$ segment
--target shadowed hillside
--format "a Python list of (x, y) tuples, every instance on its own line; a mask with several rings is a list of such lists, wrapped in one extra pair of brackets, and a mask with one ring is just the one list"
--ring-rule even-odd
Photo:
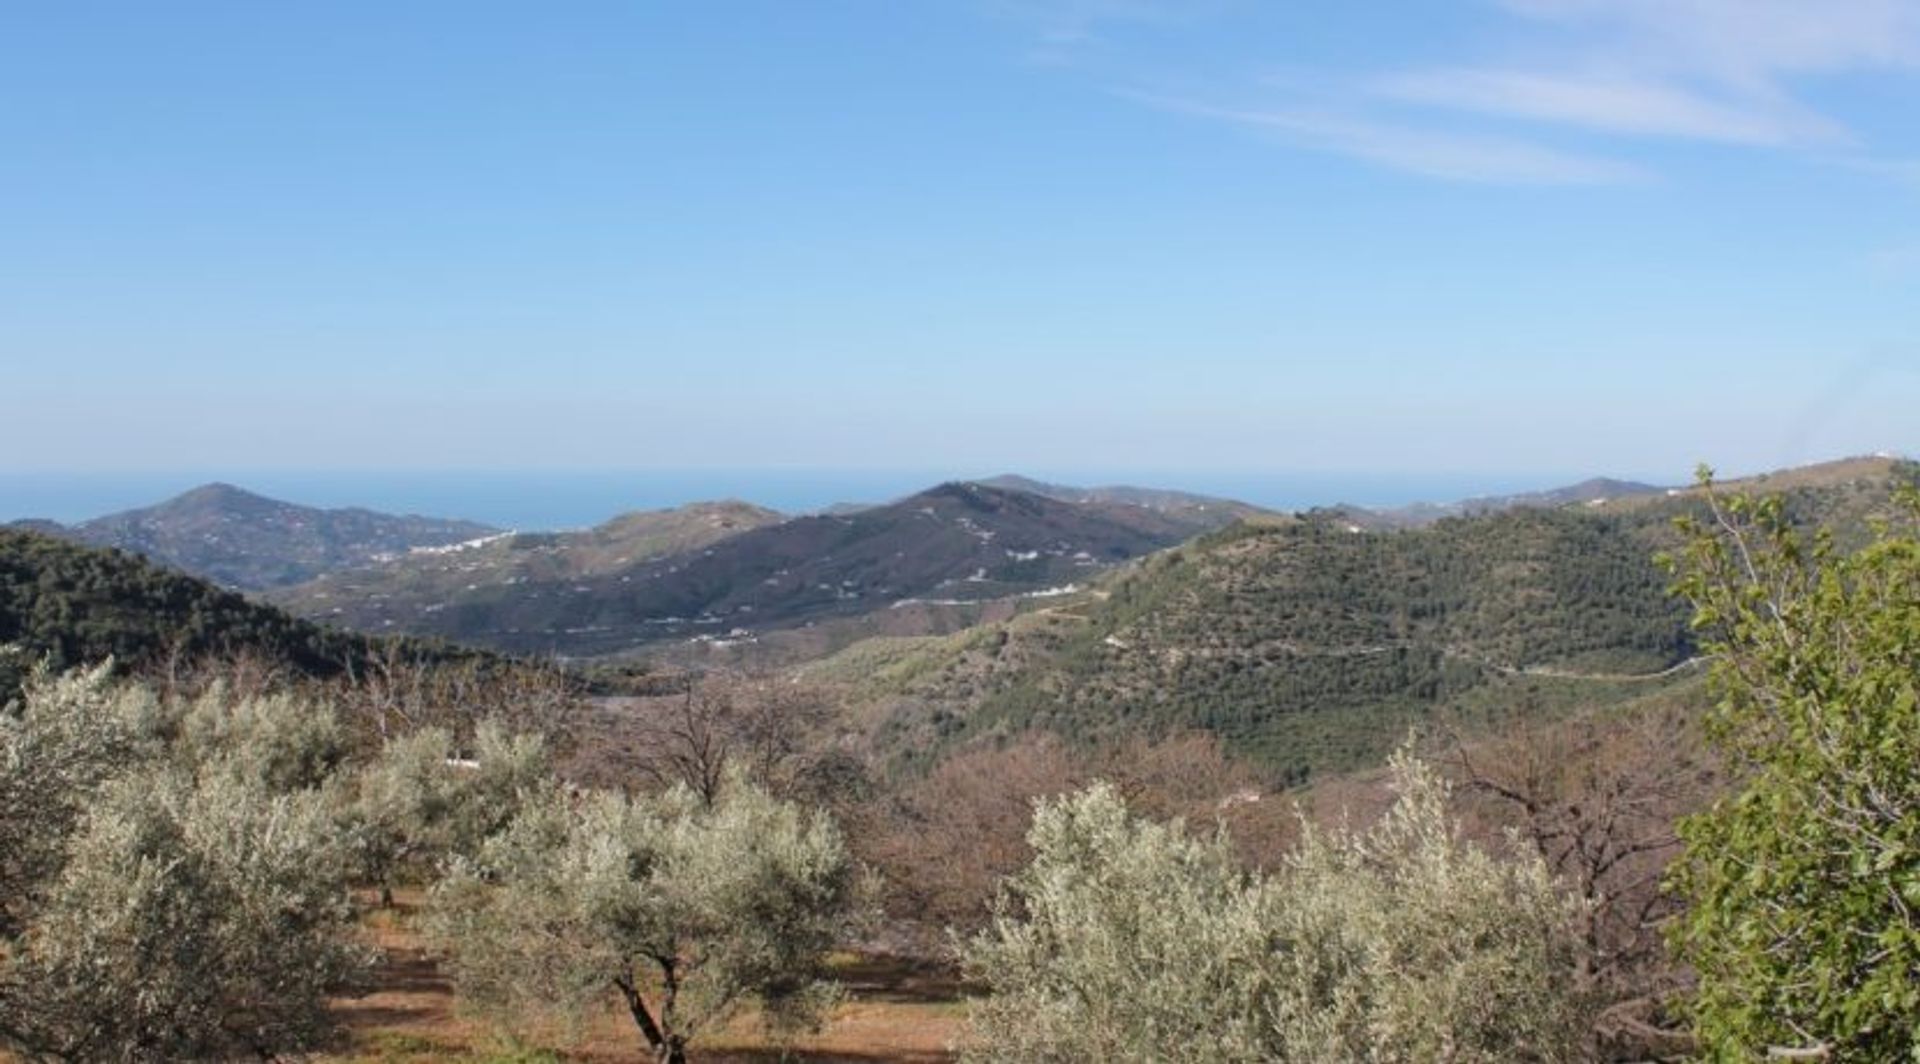
[[(544, 575), (524, 571), (503, 579), (499, 569), (438, 581), (442, 597), (397, 593), (359, 574), (315, 583), (283, 598), (293, 609), (367, 630), (395, 630), (433, 634), (517, 652), (550, 651), (575, 656), (614, 653), (656, 643), (748, 639), (763, 631), (923, 605), (970, 605), (1012, 596), (1053, 595), (1085, 583), (1103, 570), (1232, 519), (1227, 513), (1202, 517), (1122, 503), (1075, 503), (975, 484), (953, 482), (892, 503), (851, 513), (811, 515), (751, 528), (663, 558), (637, 557), (593, 571)], [(448, 573), (466, 572), (464, 553), (447, 559)], [(495, 548), (483, 559), (517, 547), (510, 542)]]

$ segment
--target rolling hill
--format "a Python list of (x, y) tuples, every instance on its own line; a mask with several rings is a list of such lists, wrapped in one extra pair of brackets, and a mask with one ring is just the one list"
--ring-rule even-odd
[(1233, 520), (1272, 514), (1265, 509), (1235, 500), (1174, 490), (1120, 485), (1111, 485), (1087, 488), (1051, 483), (1013, 474), (1004, 474), (976, 482), (983, 486), (1038, 495), (1061, 501), (1084, 504), (1115, 504), (1141, 507), (1191, 522), (1196, 534), (1223, 526)]
[[(1027, 615), (940, 638), (894, 640), (849, 648), (807, 671), (852, 687), (879, 748), (908, 765), (969, 740), (1045, 728), (1080, 739), (1205, 729), (1288, 783), (1374, 761), (1416, 722), (1442, 712), (1485, 721), (1516, 712), (1546, 712), (1639, 696), (1664, 685), (1698, 683), (1686, 608), (1666, 593), (1668, 579), (1652, 556), (1673, 542), (1672, 518), (1698, 505), (1690, 493), (1662, 494), (1626, 502), (1547, 508), (1520, 507), (1393, 532), (1370, 532), (1322, 515), (1293, 522), (1243, 523), (1127, 566), (1083, 593)], [(1783, 488), (1798, 520), (1858, 530), (1885, 505), (1898, 470), (1891, 461), (1865, 461), (1773, 475), (1744, 485)]]
[(487, 536), (498, 530), (474, 522), (385, 514), (360, 508), (319, 509), (267, 498), (224, 483), (201, 486), (154, 506), (112, 514), (70, 526), (40, 520), (16, 522), (13, 527), (54, 535), (86, 545), (117, 548), (142, 555), (154, 562), (234, 588), (254, 590), (297, 584), (323, 573), (424, 547), (439, 547)]
[[(810, 515), (751, 527), (660, 558), (631, 553), (605, 566), (547, 572), (466, 564), (465, 551), (447, 554), (447, 576), (436, 577), (428, 594), (396, 592), (378, 578), (393, 566), (330, 577), (274, 596), (296, 612), (366, 630), (432, 634), (510, 651), (592, 656), (659, 644), (750, 639), (764, 631), (918, 606), (968, 606), (1016, 596), (1057, 595), (1111, 566), (1232, 521), (1227, 510), (1174, 512), (1122, 502), (1071, 502), (973, 483), (949, 483), (895, 502), (854, 512)], [(513, 541), (474, 550), (512, 551)]]
[(1598, 477), (1559, 488), (1505, 495), (1480, 496), (1446, 503), (1418, 503), (1396, 508), (1370, 509), (1349, 504), (1341, 504), (1312, 511), (1320, 516), (1376, 531), (1422, 527), (1450, 517), (1481, 515), (1522, 508), (1556, 509), (1576, 504), (1599, 505), (1623, 499), (1663, 498), (1668, 489), (1645, 483)]
[(371, 631), (399, 626), (399, 619), (431, 616), (453, 603), (524, 589), (526, 596), (542, 595), (551, 587), (566, 586), (707, 546), (742, 532), (781, 522), (780, 513), (741, 502), (695, 503), (674, 509), (630, 512), (584, 531), (511, 533), (439, 548), (422, 548), (270, 593), (269, 598), (295, 612)]
[[(242, 651), (257, 654), (313, 676), (327, 676), (364, 661), (393, 643), (316, 625), (207, 582), (169, 570), (117, 549), (89, 547), (30, 531), (0, 528), (0, 646), (14, 647), (30, 660), (46, 660), (57, 669), (113, 657), (125, 666), (137, 666), (177, 651), (189, 657)], [(397, 645), (407, 658), (423, 661), (469, 660), (486, 656), (459, 648), (411, 641)]]

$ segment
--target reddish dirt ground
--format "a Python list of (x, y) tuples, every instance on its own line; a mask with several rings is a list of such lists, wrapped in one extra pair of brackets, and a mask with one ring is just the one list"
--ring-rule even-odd
[[(610, 998), (608, 1011), (574, 1032), (528, 1030), (511, 1035), (459, 1011), (448, 980), (410, 926), (419, 895), (402, 891), (393, 910), (374, 912), (368, 919), (369, 935), (385, 954), (368, 995), (336, 1002), (335, 1009), (348, 1033), (348, 1046), (323, 1060), (336, 1064), (424, 1064), (429, 1061), (574, 1062), (605, 1064), (650, 1060), (630, 1020)], [(768, 1041), (748, 1016), (698, 1042), (690, 1054), (696, 1064), (745, 1064), (774, 1061), (855, 1062), (899, 1061), (908, 1064), (944, 1064), (955, 1059), (954, 1047), (963, 1034), (964, 995), (952, 972), (886, 957), (848, 955), (837, 967), (849, 995), (822, 1033), (802, 1038), (784, 1050)]]

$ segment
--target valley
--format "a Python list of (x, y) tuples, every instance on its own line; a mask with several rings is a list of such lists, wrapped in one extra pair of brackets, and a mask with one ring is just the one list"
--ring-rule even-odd
[[(1054, 731), (1086, 744), (1195, 731), (1214, 735), (1282, 787), (1375, 764), (1410, 726), (1443, 719), (1491, 728), (1504, 719), (1575, 712), (1670, 688), (1691, 692), (1701, 680), (1686, 614), (1654, 556), (1676, 543), (1672, 522), (1695, 505), (1687, 491), (1599, 479), (1557, 490), (1364, 515), (1343, 506), (1282, 515), (1239, 503), (1155, 488), (1074, 488), (1011, 476), (941, 485), (894, 501), (793, 517), (737, 500), (629, 513), (583, 531), (492, 533), (350, 561), (302, 583), (255, 592), (259, 616), (307, 619), (249, 623), (311, 634), (270, 637), (270, 645), (329, 646), (316, 661), (349, 658), (347, 631), (529, 658), (612, 663), (653, 676), (770, 670), (833, 685), (861, 751), (889, 771), (921, 771), (960, 749)], [(232, 530), (247, 572), (286, 571), (311, 551), (267, 534), (302, 509), (222, 488), (86, 527), (145, 525), (160, 542), (181, 542), (210, 522)], [(1778, 471), (1727, 486), (1781, 490), (1797, 520), (1863, 531), (1905, 466), (1874, 456)], [(56, 649), (76, 661), (87, 646), (138, 656), (160, 637), (112, 635)], [(438, 538), (477, 530), (468, 523), (366, 516), (362, 525), (438, 529)], [(47, 622), (17, 621), (17, 634)]]

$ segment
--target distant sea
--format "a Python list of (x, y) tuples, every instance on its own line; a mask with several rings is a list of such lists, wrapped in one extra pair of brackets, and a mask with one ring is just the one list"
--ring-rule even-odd
[[(887, 470), (404, 471), (202, 471), (105, 473), (0, 472), (0, 521), (37, 516), (69, 523), (161, 501), (201, 484), (220, 480), (266, 496), (310, 506), (333, 507), (359, 506), (387, 512), (470, 519), (508, 529), (539, 530), (587, 527), (624, 511), (663, 508), (700, 500), (740, 499), (789, 513), (816, 511), (838, 503), (882, 503), (948, 480), (986, 477), (1000, 471)], [(1039, 480), (1083, 486), (1125, 484), (1222, 496), (1279, 510), (1298, 510), (1341, 502), (1383, 507), (1552, 488), (1581, 480), (1590, 474), (1101, 471), (1020, 471)]]

